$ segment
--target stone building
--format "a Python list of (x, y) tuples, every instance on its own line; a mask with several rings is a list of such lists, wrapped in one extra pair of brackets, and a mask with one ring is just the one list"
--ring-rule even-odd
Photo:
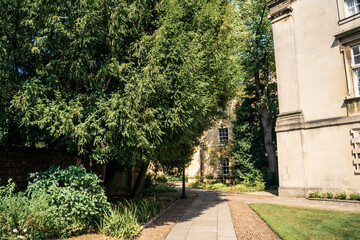
[(227, 117), (223, 119), (219, 119), (210, 130), (205, 133), (200, 140), (201, 144), (197, 147), (192, 159), (190, 166), (186, 169), (186, 173), (190, 182), (195, 181), (197, 177), (202, 177), (210, 179), (227, 179), (231, 178), (231, 162), (227, 159), (222, 161), (216, 162), (212, 161), (210, 155), (216, 148), (220, 148), (225, 146), (227, 142), (232, 139), (232, 130), (233, 126), (232, 121), (235, 116), (234, 112), (236, 103), (233, 99), (229, 104), (228, 109), (226, 115)]
[(276, 123), (279, 169), (279, 195), (302, 196), (315, 191), (323, 192), (330, 191), (334, 193), (342, 192), (355, 193), (360, 192), (360, 16), (360, 0), (271, 0), (266, 4), (270, 9), (269, 17), (272, 21), (276, 61), (279, 103), (280, 112)]

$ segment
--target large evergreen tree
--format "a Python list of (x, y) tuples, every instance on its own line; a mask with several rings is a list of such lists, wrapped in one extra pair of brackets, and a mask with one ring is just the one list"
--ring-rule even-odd
[(220, 106), (225, 105), (233, 90), (234, 61), (231, 56), (234, 50), (232, 29), (233, 11), (227, 0), (192, 0), (186, 1), (164, 0), (85, 0), (79, 1), (21, 0), (0, 0), (0, 145), (56, 148), (60, 151), (71, 152), (100, 163), (116, 160), (125, 165), (143, 164), (145, 170), (149, 161), (157, 161), (168, 165), (183, 166), (193, 153), (193, 147), (205, 129), (209, 127)]
[(275, 142), (275, 133), (274, 129), (277, 110), (277, 92), (275, 78), (275, 65), (271, 21), (267, 19), (268, 11), (266, 4), (267, 0), (238, 0), (236, 3), (236, 29), (238, 42), (239, 64), (242, 73), (243, 85), (242, 92), (237, 110), (237, 118), (234, 129), (236, 141), (234, 150), (236, 154), (235, 161), (235, 167), (240, 175), (245, 176), (254, 169), (261, 169), (266, 167), (270, 174), (277, 173), (277, 160)]

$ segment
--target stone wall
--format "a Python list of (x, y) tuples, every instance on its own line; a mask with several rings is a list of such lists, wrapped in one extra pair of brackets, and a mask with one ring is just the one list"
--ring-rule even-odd
[(0, 185), (2, 186), (6, 184), (9, 178), (13, 179), (19, 189), (25, 189), (27, 185), (27, 180), (29, 173), (34, 172), (47, 170), (51, 165), (61, 166), (63, 168), (68, 166), (77, 164), (77, 158), (66, 155), (63, 155), (53, 152), (39, 150), (19, 149), (14, 150), (0, 149)]
[[(79, 158), (75, 156), (71, 156), (50, 151), (37, 149), (32, 149), (21, 148), (17, 149), (0, 149), (0, 186), (3, 186), (7, 184), (9, 178), (13, 179), (17, 186), (18, 190), (24, 190), (27, 186), (27, 179), (30, 172), (46, 171), (51, 165), (60, 166), (62, 169), (72, 165), (77, 165), (79, 162)], [(134, 167), (128, 170), (123, 166), (116, 162), (111, 162), (105, 165), (107, 166), (94, 164), (91, 168), (88, 163), (81, 162), (88, 170), (90, 169), (98, 175), (102, 175), (104, 182), (103, 186), (105, 187), (106, 194), (110, 196), (117, 196), (123, 194), (132, 188), (136, 180), (138, 173), (138, 168)]]

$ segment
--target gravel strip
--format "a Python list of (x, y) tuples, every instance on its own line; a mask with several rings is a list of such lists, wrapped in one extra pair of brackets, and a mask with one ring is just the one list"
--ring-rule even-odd
[[(177, 222), (179, 222), (184, 213), (191, 205), (198, 195), (195, 191), (187, 190), (188, 199), (182, 199), (178, 201), (169, 209), (163, 214), (148, 226), (144, 228), (137, 240), (165, 240), (167, 236), (170, 232)], [(178, 192), (177, 195), (180, 196), (181, 192)]]
[(238, 239), (245, 240), (281, 240), (260, 217), (243, 201), (229, 200), (228, 203), (231, 211), (232, 219), (235, 231)]

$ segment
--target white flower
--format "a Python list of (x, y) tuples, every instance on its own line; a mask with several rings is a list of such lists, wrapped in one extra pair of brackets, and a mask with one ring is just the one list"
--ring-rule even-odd
[(13, 232), (16, 233), (19, 231), (17, 229), (13, 229)]
[(23, 230), (24, 233), (28, 231), (27, 230), (25, 227)]
[(20, 239), (24, 239), (24, 236), (21, 235), (17, 237)]

